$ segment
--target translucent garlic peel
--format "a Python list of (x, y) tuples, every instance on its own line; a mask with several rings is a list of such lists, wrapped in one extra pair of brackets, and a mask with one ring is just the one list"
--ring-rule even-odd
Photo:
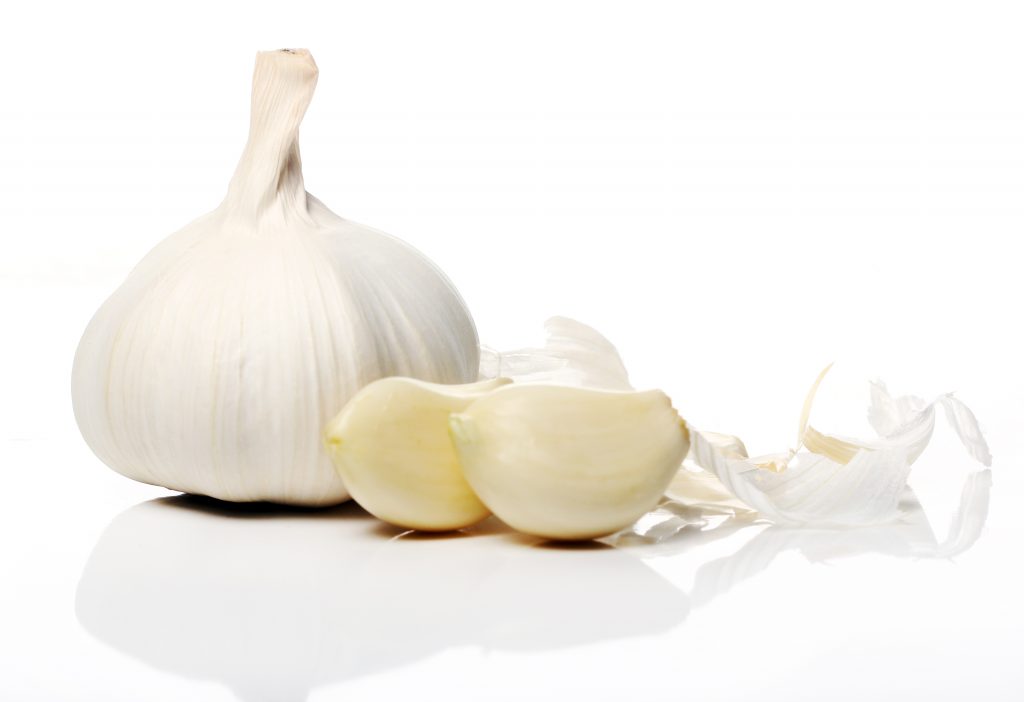
[(379, 380), (362, 389), (326, 427), (325, 440), (339, 474), (352, 496), (360, 505), (379, 519), (404, 528), (433, 531), (455, 530), (472, 525), (489, 516), (490, 512), (480, 501), (464, 478), (448, 432), (449, 414), (466, 409), (474, 400), (511, 381), (502, 378), (463, 385), (443, 385), (395, 377)]
[[(840, 526), (876, 523), (891, 520), (898, 515), (897, 506), (910, 470), (905, 450), (897, 448), (858, 452), (850, 462), (845, 464), (809, 451), (797, 452), (782, 471), (771, 471), (760, 468), (748, 460), (723, 458), (699, 433), (694, 431), (692, 456), (695, 463), (713, 473), (732, 494), (755, 509), (762, 517), (778, 523)], [(676, 496), (685, 498), (685, 485), (678, 485)]]
[(451, 415), (450, 427), (465, 477), (481, 500), (501, 519), (518, 531), (551, 539), (587, 539), (609, 534), (629, 525), (658, 502), (688, 449), (688, 430), (665, 395), (659, 391), (616, 392), (548, 385), (513, 385), (498, 390), (474, 402), (466, 411)]
[(544, 323), (547, 338), (543, 348), (528, 348), (499, 352), (485, 347), (481, 351), (481, 378), (507, 377), (521, 383), (542, 383), (612, 390), (632, 390), (624, 364), (615, 347), (595, 329), (575, 320), (564, 317), (552, 317)]
[(307, 50), (259, 53), (254, 71), (250, 137), (222, 205), (156, 245), (96, 313), (77, 348), (72, 377), (73, 410), (83, 436), (97, 456), (116, 471), (143, 482), (234, 501), (266, 500), (299, 505), (328, 505), (347, 499), (348, 494), (321, 443), (322, 428), (363, 385), (387, 375), (405, 375), (445, 384), (475, 381), (480, 363), (475, 324), (458, 293), (441, 271), (420, 253), (393, 237), (338, 217), (304, 190), (298, 146), (298, 128), (315, 88), (318, 70)]
[[(736, 514), (747, 513), (757, 513), (754, 509), (727, 490), (720, 480), (712, 473), (696, 467), (692, 469), (684, 465), (673, 478), (666, 490), (666, 494), (669, 498), (665, 503), (680, 506), (677, 500), (670, 499), (677, 495), (685, 497), (686, 507), (698, 508), (703, 512)], [(690, 430), (691, 452), (696, 450), (693, 444), (701, 438), (707, 438), (707, 432), (698, 433)]]
[(818, 390), (825, 377), (831, 369), (833, 364), (828, 364), (819, 374), (806, 395), (801, 411), (796, 446), (799, 447), (803, 443), (806, 430), (808, 425), (812, 410), (814, 401)]
[(909, 441), (913, 443), (912, 460), (916, 460), (926, 447), (934, 426), (936, 408), (941, 405), (949, 423), (968, 452), (975, 460), (986, 466), (991, 466), (992, 457), (976, 417), (968, 407), (951, 393), (943, 394), (931, 403), (912, 395), (893, 398), (882, 381), (874, 381), (871, 385), (871, 405), (868, 412), (868, 420), (881, 438), (891, 441)]
[(802, 435), (802, 443), (810, 452), (825, 456), (841, 464), (847, 464), (856, 456), (859, 451), (871, 449), (837, 437), (823, 434), (811, 426), (807, 426)]
[[(691, 456), (696, 464), (715, 475), (729, 492), (758, 511), (763, 517), (779, 523), (843, 526), (881, 523), (898, 518), (900, 498), (905, 489), (912, 465), (925, 449), (932, 436), (937, 405), (947, 407), (947, 418), (971, 455), (985, 465), (990, 465), (991, 457), (975, 417), (965, 405), (950, 395), (942, 396), (930, 404), (912, 396), (892, 398), (880, 382), (872, 383), (869, 421), (881, 435), (877, 440), (868, 442), (851, 440), (824, 434), (808, 424), (811, 403), (824, 371), (813, 385), (801, 416), (801, 444), (805, 450), (786, 453), (782, 471), (766, 471), (758, 461), (724, 451), (706, 436), (694, 431)], [(675, 496), (686, 500), (687, 480), (679, 479), (673, 485)]]

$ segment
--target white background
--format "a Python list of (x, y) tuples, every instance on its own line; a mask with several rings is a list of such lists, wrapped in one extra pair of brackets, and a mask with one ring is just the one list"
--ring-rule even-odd
[[(586, 691), (594, 700), (639, 695), (716, 699), (1019, 698), (1024, 691), (1021, 577), (1024, 389), (1019, 238), (1024, 218), (1023, 14), (1014, 2), (868, 2), (504, 3), (20, 3), (4, 9), (0, 32), (0, 312), (0, 461), (6, 481), (0, 520), (0, 697), (38, 700), (242, 699), (557, 698)], [(551, 551), (500, 532), (461, 539), (396, 541), (357, 510), (248, 519), (158, 503), (125, 510), (167, 492), (121, 479), (92, 456), (73, 425), (68, 385), (74, 347), (91, 314), (153, 244), (219, 202), (246, 138), (250, 71), (256, 49), (308, 46), (320, 66), (319, 88), (301, 130), (306, 186), (338, 213), (404, 238), (441, 264), (468, 301), (485, 343), (501, 348), (540, 341), (543, 318), (562, 313), (594, 325), (618, 344), (637, 385), (662, 387), (696, 426), (741, 434), (755, 453), (788, 447), (804, 391), (822, 365), (839, 361), (819, 403), (821, 429), (862, 435), (865, 379), (880, 374), (894, 390), (929, 395), (955, 389), (980, 417), (995, 455), (990, 515), (980, 542), (953, 560), (898, 559), (899, 534), (787, 535), (784, 549), (759, 525), (716, 539), (677, 539), (670, 547)], [(941, 541), (970, 461), (942, 426), (912, 480)], [(753, 557), (739, 557), (717, 581), (700, 568), (753, 542)]]

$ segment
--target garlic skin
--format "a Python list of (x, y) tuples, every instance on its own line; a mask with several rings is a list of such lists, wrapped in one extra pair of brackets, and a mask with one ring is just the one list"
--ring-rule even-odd
[(463, 385), (443, 385), (398, 377), (377, 380), (358, 392), (325, 430), (325, 441), (336, 467), (351, 495), (361, 506), (379, 519), (404, 528), (432, 531), (456, 530), (475, 524), (491, 514), (477, 497), (464, 477), (448, 432), (449, 414), (466, 409), (475, 400), (512, 381), (502, 378)]
[(398, 239), (338, 217), (304, 190), (298, 146), (298, 128), (317, 84), (318, 68), (307, 50), (259, 52), (254, 72), (250, 137), (222, 205), (161, 242), (137, 266), (90, 321), (76, 353), (72, 376), (72, 396), (76, 421), (90, 448), (111, 468), (138, 481), (232, 501), (266, 501), (311, 506), (336, 504), (349, 497), (321, 442), (321, 429), (361, 387), (384, 376), (403, 375), (441, 383), (465, 383), (477, 378), (480, 354), (475, 326), (462, 298), (441, 271), (420, 253)]
[(540, 383), (609, 390), (632, 390), (624, 364), (614, 345), (594, 328), (573, 319), (557, 316), (548, 319), (544, 324), (547, 339), (542, 348), (523, 348), (507, 351), (498, 351), (485, 346), (481, 348), (481, 378), (507, 377), (518, 383)]
[(492, 392), (450, 418), (451, 433), (466, 479), (485, 505), (513, 529), (545, 538), (565, 540), (591, 539), (625, 528), (657, 504), (689, 449), (689, 430), (661, 391), (618, 392), (547, 385), (514, 385)]
[[(781, 524), (826, 527), (847, 527), (880, 524), (900, 519), (911, 468), (931, 440), (939, 407), (944, 408), (948, 421), (970, 456), (986, 467), (991, 465), (992, 457), (976, 417), (966, 405), (950, 394), (941, 395), (930, 403), (916, 396), (892, 397), (880, 380), (872, 383), (868, 417), (879, 438), (869, 441), (843, 438), (818, 431), (808, 423), (816, 393), (830, 366), (821, 372), (806, 396), (799, 423), (797, 448), (764, 457), (750, 458), (739, 438), (693, 430), (691, 461), (717, 479), (720, 492), (735, 497), (766, 519)], [(697, 473), (683, 469), (670, 488), (670, 497), (692, 504), (703, 501), (709, 490), (693, 481)]]

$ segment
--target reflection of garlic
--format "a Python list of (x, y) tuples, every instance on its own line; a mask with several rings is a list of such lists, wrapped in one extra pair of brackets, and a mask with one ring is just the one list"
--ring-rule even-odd
[(397, 239), (338, 217), (304, 190), (298, 147), (298, 129), (317, 82), (318, 70), (307, 50), (259, 53), (254, 72), (250, 137), (222, 206), (172, 235), (150, 252), (99, 310), (83, 335), (73, 364), (72, 393), (76, 421), (91, 449), (111, 468), (136, 480), (234, 501), (266, 500), (303, 505), (334, 504), (348, 496), (321, 443), (322, 426), (364, 385), (384, 376), (405, 375), (438, 382), (461, 383), (477, 379), (479, 352), (474, 324), (461, 298), (442, 272), (422, 255)]
[(463, 410), (484, 394), (510, 381), (502, 378), (465, 385), (442, 385), (398, 377), (377, 380), (360, 391), (328, 425), (325, 432), (326, 443), (340, 475), (353, 498), (365, 509), (384, 521), (407, 528), (426, 530), (451, 530), (473, 525), (490, 514), (464, 479), (448, 433), (449, 414)]
[[(144, 502), (119, 515), (102, 534), (80, 576), (73, 609), (84, 631), (139, 665), (159, 669), (162, 675), (230, 688), (238, 702), (299, 701), (336, 698), (340, 683), (372, 675), (408, 674), (409, 666), (433, 657), (479, 649), (511, 656), (604, 642), (614, 646), (623, 637), (652, 636), (673, 630), (688, 614), (687, 595), (628, 549), (556, 551), (532, 548), (511, 548), (502, 534), (457, 539), (421, 540), (366, 538), (372, 521), (346, 508), (325, 513), (280, 513), (263, 507), (227, 508), (188, 498), (177, 497)], [(624, 593), (643, 593), (643, 599), (627, 609), (605, 606)]]
[(657, 503), (685, 455), (689, 444), (689, 432), (665, 395), (659, 391), (616, 392), (543, 385), (506, 386), (482, 398), (450, 418), (452, 434), (465, 477), (481, 500), (501, 519), (519, 531), (548, 538), (585, 539), (609, 534), (629, 525)]

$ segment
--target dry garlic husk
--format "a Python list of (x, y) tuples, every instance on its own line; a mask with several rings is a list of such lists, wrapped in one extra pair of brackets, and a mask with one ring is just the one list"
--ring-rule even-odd
[(322, 428), (362, 386), (384, 376), (403, 375), (441, 383), (464, 383), (477, 379), (480, 353), (474, 324), (461, 298), (444, 274), (421, 254), (395, 238), (338, 217), (305, 191), (299, 157), (298, 128), (314, 91), (319, 71), (307, 50), (258, 53), (254, 75), (250, 137), (222, 205), (158, 244), (96, 313), (85, 332), (75, 357), (72, 385), (75, 416), (86, 441), (101, 460), (127, 477), (177, 490), (236, 501), (266, 500), (299, 505), (327, 505), (345, 500), (349, 496), (321, 442)]
[(463, 473), (477, 495), (499, 518), (518, 531), (552, 539), (589, 539), (609, 534), (628, 526), (657, 504), (688, 450), (688, 430), (667, 397), (659, 391), (617, 392), (549, 385), (513, 385), (495, 391), (475, 401), (463, 412), (451, 415), (450, 426)]
[(502, 378), (463, 385), (443, 385), (399, 377), (380, 379), (362, 389), (328, 425), (325, 431), (325, 441), (337, 469), (351, 495), (360, 505), (379, 519), (404, 528), (433, 531), (455, 530), (472, 525), (489, 516), (490, 512), (477, 497), (463, 476), (448, 430), (449, 414), (465, 410), (475, 400), (511, 381)]
[(578, 321), (564, 317), (557, 316), (548, 319), (544, 325), (547, 338), (542, 348), (524, 348), (500, 352), (484, 346), (481, 350), (481, 378), (508, 377), (519, 383), (543, 383), (611, 390), (632, 390), (624, 364), (615, 347), (598, 331)]
[[(820, 526), (853, 526), (883, 523), (900, 517), (900, 500), (905, 494), (912, 465), (928, 445), (934, 429), (936, 412), (940, 406), (970, 455), (982, 465), (991, 465), (991, 456), (974, 414), (959, 400), (948, 393), (929, 403), (915, 396), (892, 397), (881, 382), (873, 383), (869, 420), (879, 437), (869, 441), (843, 438), (822, 433), (808, 423), (816, 391), (829, 368), (825, 369), (814, 383), (806, 399), (800, 421), (797, 447), (787, 452), (755, 458), (748, 457), (741, 441), (727, 435), (693, 432), (691, 456), (696, 465), (716, 476), (726, 491), (773, 522), (785, 524), (808, 524)], [(694, 474), (684, 469), (673, 482), (669, 494), (688, 501)]]

